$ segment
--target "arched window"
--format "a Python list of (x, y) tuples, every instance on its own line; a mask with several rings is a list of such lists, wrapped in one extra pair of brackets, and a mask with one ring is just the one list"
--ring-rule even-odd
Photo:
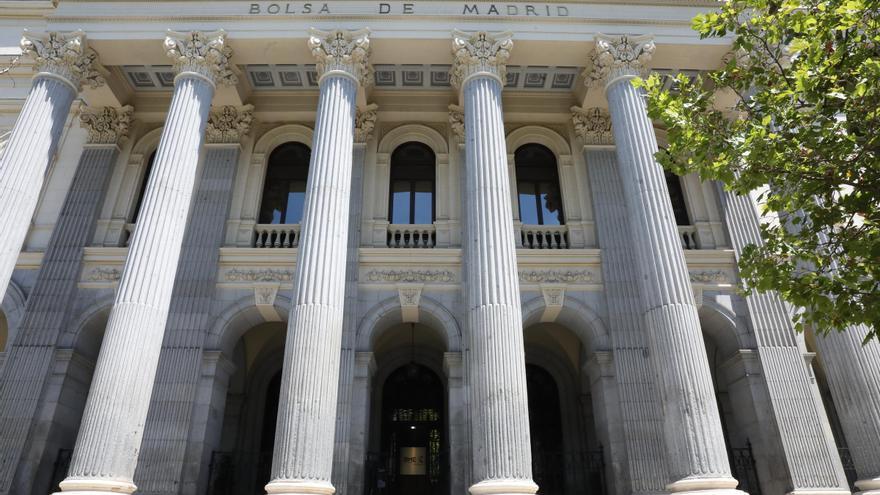
[(676, 224), (681, 226), (691, 225), (686, 205), (685, 198), (681, 182), (680, 177), (669, 171), (665, 171), (665, 175)]
[(154, 150), (149, 157), (147, 163), (135, 205), (129, 223), (136, 223), (143, 202), (146, 189), (152, 170), (156, 154)]
[(297, 142), (288, 142), (277, 147), (270, 155), (264, 185), (259, 220), (260, 224), (300, 224), (302, 217), (311, 150), (307, 145)]
[(393, 224), (433, 224), (435, 216), (435, 154), (431, 148), (421, 143), (415, 142), (408, 142), (395, 149), (391, 156), (390, 177), (389, 221)]
[(563, 225), (564, 221), (556, 158), (552, 151), (540, 144), (526, 144), (517, 149), (515, 153), (515, 160), (520, 216), (522, 223), (528, 225)]

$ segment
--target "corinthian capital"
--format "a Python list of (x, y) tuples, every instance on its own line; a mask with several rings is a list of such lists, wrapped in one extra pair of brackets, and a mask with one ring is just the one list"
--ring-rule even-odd
[(85, 110), (80, 116), (80, 125), (88, 131), (88, 144), (115, 144), (127, 139), (133, 111), (133, 107), (127, 105), (120, 108), (106, 107)]
[(478, 74), (490, 75), (498, 79), (504, 85), (506, 76), (506, 63), (509, 58), (513, 44), (511, 32), (493, 33), (482, 32), (470, 33), (453, 30), (453, 49), (454, 61), (451, 73), (451, 82), (456, 88), (460, 88), (467, 79)]
[(350, 31), (339, 29), (331, 31), (323, 31), (311, 28), (308, 43), (309, 47), (317, 62), (316, 67), (319, 78), (332, 73), (342, 73), (354, 78), (362, 85), (366, 86), (372, 83), (372, 68), (369, 64), (370, 46), (369, 29)]
[(81, 31), (66, 33), (51, 32), (44, 36), (32, 35), (25, 31), (20, 42), (22, 54), (31, 58), (35, 61), (36, 69), (39, 73), (47, 73), (63, 79), (79, 91), (83, 83), (95, 88), (106, 82), (99, 71), (100, 66), (96, 52), (87, 46), (85, 34)]
[(190, 72), (202, 75), (214, 84), (232, 85), (236, 84), (237, 78), (231, 69), (229, 59), (233, 53), (226, 41), (226, 34), (224, 30), (206, 33), (197, 31), (187, 32), (176, 32), (168, 30), (166, 34), (164, 45), (167, 56), (171, 58), (175, 69), (178, 73)]
[(354, 143), (366, 143), (369, 139), (375, 126), (377, 116), (378, 104), (372, 103), (362, 108), (358, 108), (356, 112), (356, 117), (354, 133)]
[(606, 110), (596, 107), (591, 108), (571, 107), (573, 125), (577, 134), (581, 139), (585, 145), (613, 145), (613, 140), (611, 119), (609, 114)]
[(585, 84), (590, 87), (597, 83), (607, 85), (619, 78), (626, 77), (646, 76), (650, 68), (649, 65), (655, 49), (655, 44), (651, 35), (635, 36), (610, 36), (598, 34), (595, 38), (595, 49), (591, 56), (591, 67), (585, 71)]
[(210, 113), (206, 129), (206, 138), (207, 142), (216, 144), (221, 143), (239, 143), (244, 136), (249, 132), (253, 118), (253, 105), (245, 105), (241, 107), (229, 106), (224, 106), (212, 109)]

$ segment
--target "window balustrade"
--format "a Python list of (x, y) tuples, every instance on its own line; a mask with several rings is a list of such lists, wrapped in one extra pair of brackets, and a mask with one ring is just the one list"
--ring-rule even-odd
[(254, 236), (252, 246), (256, 248), (297, 248), (300, 241), (300, 224), (257, 224), (254, 228)]
[(394, 248), (433, 248), (436, 244), (436, 230), (434, 225), (430, 224), (390, 224), (388, 228), (387, 243), (387, 247)]
[(520, 229), (519, 236), (522, 247), (528, 249), (568, 249), (570, 246), (568, 234), (568, 227), (565, 225), (522, 225)]
[(682, 244), (682, 248), (686, 250), (691, 250), (700, 249), (698, 239), (696, 227), (691, 225), (679, 225), (678, 228), (679, 236)]

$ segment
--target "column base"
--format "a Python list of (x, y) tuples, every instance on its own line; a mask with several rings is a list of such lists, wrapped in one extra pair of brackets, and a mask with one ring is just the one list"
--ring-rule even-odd
[(312, 480), (279, 480), (272, 481), (265, 486), (266, 493), (270, 495), (331, 495), (336, 491), (332, 484), (326, 481)]
[(475, 484), (469, 488), (469, 492), (473, 495), (510, 495), (525, 494), (532, 495), (537, 492), (538, 486), (532, 480), (510, 479), (504, 479), (502, 480), (485, 480)]
[(67, 478), (59, 484), (61, 491), (53, 495), (105, 495), (109, 493), (114, 494), (133, 494), (137, 488), (132, 482), (112, 480), (73, 478)]
[(857, 489), (861, 491), (858, 492), (859, 495), (880, 495), (880, 477), (875, 477), (877, 478), (869, 479), (859, 480), (855, 482)]
[(722, 478), (685, 478), (667, 485), (666, 487), (668, 491), (677, 495), (748, 495), (737, 489), (738, 481), (731, 477), (724, 477)]
[(844, 489), (797, 489), (787, 493), (786, 495), (846, 495), (852, 493), (848, 490)]

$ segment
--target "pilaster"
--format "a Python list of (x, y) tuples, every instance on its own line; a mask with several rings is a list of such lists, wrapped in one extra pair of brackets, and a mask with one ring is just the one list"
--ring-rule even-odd
[(46, 441), (53, 430), (52, 415), (49, 420), (37, 418), (36, 412), (41, 403), (52, 404), (57, 402), (57, 390), (54, 398), (46, 396), (53, 392), (44, 386), (52, 371), (52, 360), (59, 337), (67, 328), (81, 268), (83, 249), (92, 238), (100, 205), (104, 198), (111, 171), (118, 154), (117, 142), (126, 139), (132, 112), (132, 107), (88, 109), (81, 115), (81, 125), (88, 130), (89, 142), (85, 145), (72, 182), (44, 255), (34, 288), (27, 300), (20, 328), (7, 353), (7, 362), (0, 377), (0, 438), (4, 439), (0, 446), (0, 493), (29, 493), (35, 477), (48, 475), (37, 471)]
[[(4, 232), (0, 239), (0, 299), (5, 292), (20, 251), (27, 234), (51, 160), (55, 155), (72, 103), (84, 82), (94, 86), (104, 83), (99, 73), (96, 53), (88, 47), (84, 33), (77, 31), (70, 33), (51, 32), (44, 36), (33, 35), (25, 31), (20, 44), (23, 56), (34, 60), (36, 73), (31, 88), (7, 142), (0, 163), (0, 232)], [(0, 465), (0, 490), (3, 485), (3, 467)]]
[(737, 481), (731, 477), (720, 419), (693, 294), (669, 199), (663, 171), (653, 156), (658, 149), (653, 127), (647, 113), (643, 97), (630, 81), (646, 71), (655, 47), (651, 36), (597, 36), (591, 69), (586, 73), (586, 84), (603, 84), (608, 102), (624, 199), (626, 205), (642, 300), (641, 312), (646, 325), (649, 348), (663, 403), (663, 429), (672, 482), (666, 488), (672, 492), (736, 493)]
[(466, 33), (454, 30), (452, 82), (460, 90), (464, 111), (466, 163), (465, 179), (468, 203), (465, 215), (466, 233), (463, 244), (463, 257), (466, 268), (465, 288), (470, 355), (469, 359), (470, 395), (474, 484), (469, 488), (472, 495), (493, 494), (535, 493), (538, 487), (532, 481), (521, 308), (508, 178), (501, 96), (507, 61), (512, 47), (511, 33)]
[(62, 491), (90, 495), (96, 492), (132, 493), (136, 489), (133, 480), (170, 307), (175, 274), (178, 266), (209, 111), (216, 83), (229, 84), (235, 80), (227, 64), (231, 52), (225, 41), (225, 33), (179, 33), (168, 31), (164, 46), (177, 71), (171, 102), (138, 219), (138, 226), (132, 237), (105, 333), (68, 476), (60, 485)]
[(265, 487), (269, 494), (329, 494), (334, 492), (331, 477), (343, 331), (349, 228), (350, 200), (357, 93), (359, 84), (369, 81), (369, 30), (324, 32), (312, 29), (308, 44), (317, 61), (320, 88), (309, 175), (302, 224), (302, 240), (298, 249), (286, 343), (272, 471), (272, 481)]
[[(225, 227), (240, 150), (240, 142), (249, 131), (253, 116), (253, 106), (248, 105), (241, 107), (225, 106), (211, 110), (206, 128), (206, 152), (184, 239), (159, 361), (158, 371), (151, 400), (135, 478), (141, 494), (164, 494), (180, 491), (185, 484), (184, 467), (188, 456), (200, 454), (192, 451), (204, 446), (202, 442), (192, 446), (190, 440), (194, 417), (193, 413), (200, 385), (204, 343), (211, 324), (220, 248), (225, 235)], [(195, 486), (182, 493), (196, 493)]]

